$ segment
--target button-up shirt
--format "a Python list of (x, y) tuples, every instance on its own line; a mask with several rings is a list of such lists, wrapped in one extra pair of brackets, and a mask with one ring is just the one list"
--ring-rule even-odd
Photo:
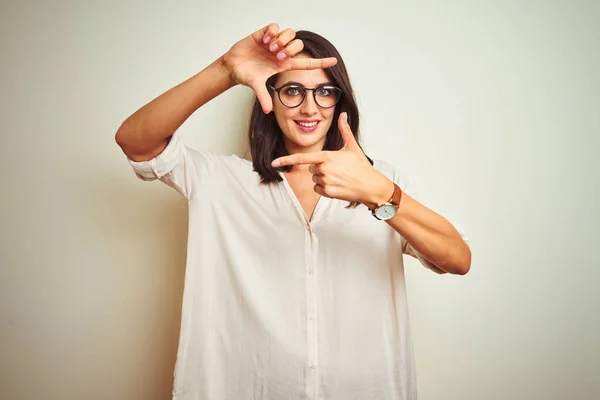
[[(429, 266), (387, 222), (375, 219), (364, 205), (349, 209), (347, 201), (320, 197), (310, 221), (282, 172), (282, 182), (262, 184), (250, 161), (232, 155), (226, 156), (197, 151), (184, 145), (176, 132), (165, 150), (154, 159), (142, 162), (129, 161), (138, 177), (149, 181), (158, 179), (181, 193), (188, 201), (189, 222), (187, 256), (180, 337), (174, 376), (173, 398), (184, 400), (315, 400), (319, 399), (338, 400), (412, 400), (416, 399), (416, 383), (405, 286), (403, 254), (411, 254)], [(374, 159), (374, 167), (407, 191), (406, 183), (390, 163)]]

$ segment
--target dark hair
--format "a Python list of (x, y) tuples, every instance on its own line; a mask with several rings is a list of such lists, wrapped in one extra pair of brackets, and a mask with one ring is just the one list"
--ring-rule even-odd
[[(339, 150), (345, 146), (338, 127), (337, 120), (342, 112), (347, 112), (349, 126), (359, 144), (359, 114), (353, 91), (345, 65), (341, 56), (337, 50), (327, 39), (313, 32), (301, 30), (296, 32), (296, 39), (302, 40), (304, 44), (302, 52), (313, 58), (320, 58), (333, 57), (337, 58), (337, 64), (324, 70), (333, 83), (341, 89), (342, 95), (335, 107), (333, 121), (327, 133), (323, 150)], [(277, 122), (273, 112), (265, 115), (257, 98), (255, 98), (250, 121), (248, 135), (254, 170), (261, 176), (262, 183), (269, 183), (282, 181), (278, 171), (288, 171), (292, 168), (288, 166), (277, 168), (271, 167), (271, 162), (278, 157), (289, 155), (283, 141), (283, 134)], [(277, 73), (266, 81), (266, 86), (273, 86), (278, 77)], [(360, 203), (352, 202), (349, 206), (354, 207)], [(373, 164), (372, 160), (367, 157), (369, 161)]]

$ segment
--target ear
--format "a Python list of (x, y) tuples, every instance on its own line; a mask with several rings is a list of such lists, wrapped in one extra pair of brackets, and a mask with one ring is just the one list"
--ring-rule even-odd
[(347, 114), (348, 113), (344, 112), (339, 115), (338, 122), (338, 127), (341, 135), (344, 142), (344, 149), (353, 151), (357, 150), (363, 153), (359, 146), (347, 121)]

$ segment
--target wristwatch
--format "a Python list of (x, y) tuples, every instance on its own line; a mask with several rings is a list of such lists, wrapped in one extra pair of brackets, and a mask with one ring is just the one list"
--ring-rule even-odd
[(396, 184), (394, 184), (394, 191), (389, 201), (385, 203), (378, 205), (371, 210), (372, 215), (379, 220), (388, 220), (394, 217), (397, 213), (399, 206), (402, 194), (400, 187)]

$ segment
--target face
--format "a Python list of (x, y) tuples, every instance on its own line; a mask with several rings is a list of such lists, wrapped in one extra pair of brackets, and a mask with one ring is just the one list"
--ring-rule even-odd
[[(305, 98), (300, 106), (293, 108), (288, 108), (282, 104), (276, 92), (273, 96), (273, 111), (277, 121), (284, 135), (285, 146), (290, 154), (321, 151), (324, 146), (327, 133), (333, 121), (335, 106), (330, 108), (321, 108), (315, 101), (312, 90), (307, 90)], [(288, 83), (293, 82), (308, 88), (315, 88), (320, 85), (333, 83), (322, 69), (314, 70), (294, 70), (281, 73), (273, 86), (278, 88)], [(297, 58), (306, 57), (303, 55), (298, 55)], [(291, 90), (293, 95), (299, 92)]]

